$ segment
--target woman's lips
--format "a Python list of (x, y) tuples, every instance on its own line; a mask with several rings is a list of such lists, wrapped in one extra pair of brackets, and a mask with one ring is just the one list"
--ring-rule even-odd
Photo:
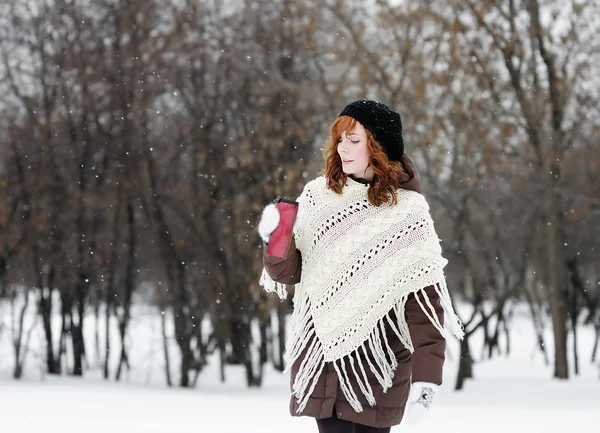
[(353, 160), (342, 159), (342, 162), (345, 164), (353, 162)]

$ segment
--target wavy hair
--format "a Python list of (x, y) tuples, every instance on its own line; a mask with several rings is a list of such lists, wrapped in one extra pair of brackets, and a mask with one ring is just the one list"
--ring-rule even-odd
[[(397, 195), (396, 191), (400, 186), (399, 178), (404, 172), (402, 165), (399, 161), (390, 161), (382, 146), (376, 141), (370, 131), (365, 128), (367, 136), (367, 148), (370, 154), (368, 166), (372, 167), (374, 172), (373, 179), (369, 182), (368, 199), (372, 205), (379, 206), (391, 200), (393, 204), (397, 204)], [(339, 116), (330, 127), (330, 135), (323, 149), (323, 154), (326, 164), (321, 174), (327, 178), (327, 187), (340, 195), (348, 177), (343, 171), (341, 159), (337, 151), (337, 146), (343, 132), (350, 132), (359, 121), (349, 116)]]

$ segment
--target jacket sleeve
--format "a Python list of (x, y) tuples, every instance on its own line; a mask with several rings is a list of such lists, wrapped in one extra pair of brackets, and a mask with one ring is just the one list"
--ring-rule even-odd
[(284, 258), (273, 257), (268, 255), (268, 249), (267, 244), (263, 243), (263, 264), (268, 274), (276, 283), (292, 285), (296, 284), (300, 281), (301, 273), (301, 263), (302, 263), (300, 251), (296, 247), (294, 237), (292, 236), (290, 244)]
[[(445, 359), (446, 342), (444, 336), (436, 329), (422, 309), (412, 293), (407, 301), (405, 309), (407, 322), (409, 329), (414, 351), (411, 357), (412, 377), (412, 382), (423, 381), (440, 385), (442, 381), (443, 366)], [(442, 325), (444, 324), (444, 311), (438, 294), (433, 286), (429, 286), (424, 289)], [(425, 305), (422, 295), (419, 299)]]

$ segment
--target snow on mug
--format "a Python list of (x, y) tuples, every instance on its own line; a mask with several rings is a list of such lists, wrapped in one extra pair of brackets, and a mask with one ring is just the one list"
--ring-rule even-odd
[(286, 199), (280, 196), (275, 199), (276, 206), (280, 214), (280, 223), (270, 236), (268, 246), (268, 255), (279, 258), (284, 258), (290, 244), (293, 233), (293, 228), (298, 210), (298, 202)]

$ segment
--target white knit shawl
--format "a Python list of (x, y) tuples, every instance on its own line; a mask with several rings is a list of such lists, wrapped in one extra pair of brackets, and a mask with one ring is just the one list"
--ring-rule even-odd
[[(432, 323), (444, 337), (449, 338), (423, 288), (434, 285), (447, 316), (446, 322), (457, 338), (463, 338), (462, 326), (454, 312), (445, 281), (443, 269), (447, 261), (441, 254), (441, 248), (425, 198), (419, 193), (403, 189), (397, 190), (398, 202), (395, 206), (390, 202), (378, 207), (370, 204), (367, 198), (368, 186), (349, 178), (341, 196), (327, 188), (325, 177), (321, 176), (307, 184), (298, 199), (299, 209), (294, 231), (295, 243), (302, 256), (301, 281), (296, 285), (291, 333), (286, 345), (286, 370), (307, 350), (291, 389), (299, 404), (298, 413), (304, 409), (326, 362), (332, 362), (339, 377), (341, 389), (348, 401), (358, 413), (363, 409), (349, 379), (347, 369), (351, 369), (362, 392), (371, 406), (375, 405), (375, 399), (364, 369), (369, 367), (385, 391), (391, 387), (397, 362), (384, 333), (384, 324), (388, 323), (402, 343), (412, 352), (413, 348), (404, 309), (409, 294), (414, 293), (419, 304)], [(283, 300), (287, 293), (284, 285), (274, 282), (264, 268), (259, 283), (269, 292), (276, 292)], [(364, 353), (369, 365), (361, 366), (359, 350)], [(391, 311), (398, 320), (394, 323)]]

